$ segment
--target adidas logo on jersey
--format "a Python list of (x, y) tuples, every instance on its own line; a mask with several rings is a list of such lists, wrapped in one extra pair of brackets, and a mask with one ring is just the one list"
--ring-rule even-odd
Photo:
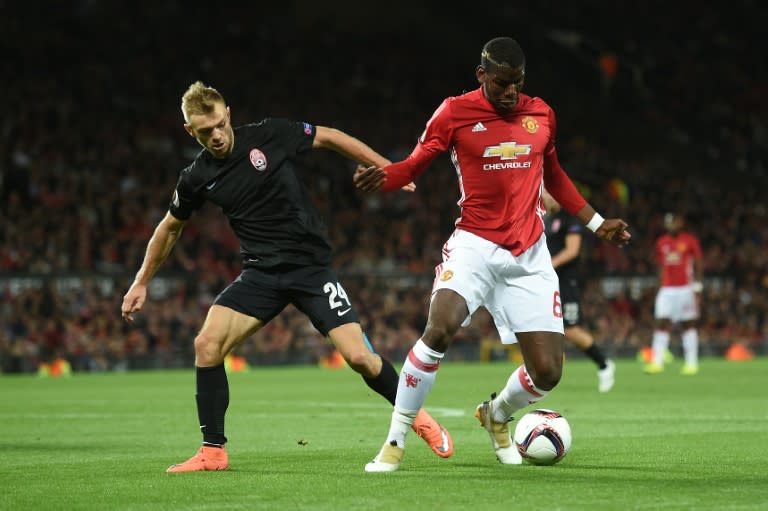
[(481, 123), (483, 122), (477, 122), (473, 128), (472, 127), (472, 132), (478, 132), (485, 131), (488, 129)]

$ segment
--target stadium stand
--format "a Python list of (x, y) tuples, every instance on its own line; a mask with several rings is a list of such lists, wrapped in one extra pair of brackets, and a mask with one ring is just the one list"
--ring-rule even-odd
[[(591, 328), (612, 356), (632, 356), (650, 341), (655, 280), (652, 247), (665, 210), (684, 210), (706, 250), (701, 354), (722, 356), (735, 342), (761, 354), (768, 352), (768, 130), (766, 62), (754, 43), (768, 19), (758, 2), (736, 1), (726, 14), (712, 2), (698, 2), (694, 23), (684, 5), (663, 4), (664, 16), (639, 16), (629, 6), (593, 0), (570, 4), (548, 1), (504, 8), (495, 22), (454, 18), (428, 6), (394, 9), (370, 27), (370, 13), (349, 8), (330, 22), (319, 8), (295, 2), (207, 11), (181, 2), (159, 2), (150, 17), (120, 2), (61, 2), (47, 17), (36, 17), (33, 6), (7, 4), (15, 15), (3, 16), (0, 65), (6, 107), (0, 126), (0, 372), (36, 372), (42, 363), (63, 357), (75, 372), (192, 366), (192, 339), (213, 297), (239, 272), (238, 247), (219, 212), (209, 208), (197, 213), (153, 284), (150, 300), (135, 327), (123, 323), (118, 309), (155, 224), (165, 211), (179, 171), (199, 149), (181, 128), (180, 96), (190, 82), (200, 78), (223, 91), (232, 107), (234, 125), (266, 117), (284, 117), (343, 128), (395, 160), (406, 155), (423, 129), (423, 123), (443, 98), (476, 87), (472, 74), (480, 47), (489, 35), (511, 34), (522, 41), (530, 62), (525, 92), (545, 98), (558, 112), (560, 156), (564, 166), (603, 214), (627, 218), (635, 238), (625, 250), (587, 242), (583, 269), (590, 275), (583, 302)], [(446, 157), (421, 177), (416, 194), (361, 196), (351, 184), (351, 164), (329, 154), (315, 159), (305, 178), (329, 227), (336, 250), (335, 263), (356, 302), (365, 329), (382, 352), (397, 360), (422, 331), (434, 264), (457, 215), (455, 173)], [(252, 364), (318, 363), (331, 349), (301, 314), (290, 308), (236, 351)], [(497, 338), (487, 314), (480, 313), (458, 336), (452, 358), (477, 359), (482, 340)]]

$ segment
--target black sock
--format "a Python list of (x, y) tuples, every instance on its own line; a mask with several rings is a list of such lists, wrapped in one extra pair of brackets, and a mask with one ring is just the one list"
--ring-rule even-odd
[(394, 405), (399, 380), (399, 376), (389, 361), (382, 357), (382, 367), (379, 375), (373, 378), (368, 378), (364, 377), (366, 384), (372, 389), (384, 397), (390, 404)]
[(196, 398), (199, 421), (204, 443), (222, 445), (226, 443), (227, 439), (224, 434), (224, 421), (229, 402), (229, 392), (227, 375), (223, 364), (213, 367), (196, 367)]
[(605, 369), (607, 366), (605, 357), (601, 350), (597, 346), (596, 344), (592, 344), (589, 348), (582, 351), (597, 364), (599, 369)]

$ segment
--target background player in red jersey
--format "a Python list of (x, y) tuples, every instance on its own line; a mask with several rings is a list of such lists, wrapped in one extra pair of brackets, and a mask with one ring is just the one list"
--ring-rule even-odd
[(556, 119), (553, 111), (543, 100), (520, 93), (525, 77), (525, 56), (517, 42), (506, 36), (485, 43), (476, 75), (481, 87), (471, 92), (444, 100), (432, 116), (412, 153), (405, 160), (383, 167), (358, 167), (354, 178), (356, 186), (363, 191), (393, 191), (419, 177), (439, 154), (449, 151), (458, 175), (461, 211), (454, 232), (443, 247), (443, 263), (437, 266), (426, 329), (409, 353), (402, 368), (389, 433), (380, 453), (364, 469), (369, 472), (397, 471), (403, 456), (407, 431), (433, 385), (440, 362), (460, 325), (467, 325), (472, 314), (482, 305), (490, 312), (504, 342), (519, 342), (524, 363), (514, 371), (500, 392), (477, 407), (476, 417), (489, 434), (497, 457), (503, 464), (520, 464), (522, 460), (510, 438), (508, 422), (514, 412), (543, 398), (560, 381), (563, 361), (563, 325), (558, 283), (544, 237), (542, 193), (544, 186), (566, 210), (602, 238), (620, 246), (626, 244), (631, 236), (623, 219), (603, 219), (584, 199), (559, 164), (555, 147)]
[(656, 260), (660, 268), (660, 285), (655, 302), (654, 314), (656, 321), (652, 344), (653, 361), (645, 366), (645, 372), (651, 374), (662, 372), (664, 367), (664, 356), (668, 348), (672, 327), (679, 323), (682, 327), (682, 343), (685, 361), (680, 374), (687, 375), (694, 375), (698, 373), (698, 334), (696, 323), (699, 317), (699, 301), (702, 288), (702, 252), (699, 239), (691, 233), (684, 230), (685, 225), (684, 217), (677, 213), (667, 213), (664, 218), (664, 227), (668, 231), (657, 239), (655, 250)]

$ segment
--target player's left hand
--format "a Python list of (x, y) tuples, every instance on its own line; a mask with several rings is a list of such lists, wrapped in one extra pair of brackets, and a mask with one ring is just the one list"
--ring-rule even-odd
[(605, 219), (595, 233), (598, 237), (614, 245), (621, 247), (625, 246), (631, 240), (631, 234), (628, 230), (628, 225), (624, 220), (618, 219)]

